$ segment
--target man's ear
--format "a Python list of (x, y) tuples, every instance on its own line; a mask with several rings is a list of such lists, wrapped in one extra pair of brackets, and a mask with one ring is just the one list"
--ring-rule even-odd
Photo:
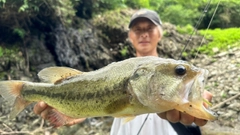
[(162, 38), (162, 36), (159, 31), (159, 35), (158, 40), (160, 42)]
[[(159, 39), (158, 37), (159, 41), (161, 40), (163, 36), (162, 32), (163, 32), (161, 28), (159, 28)], [(158, 27), (160, 27), (159, 25)]]
[(159, 33), (159, 36), (158, 41), (160, 41), (162, 37)]
[(128, 39), (132, 44), (132, 39), (130, 37), (130, 31), (129, 29), (128, 35)]

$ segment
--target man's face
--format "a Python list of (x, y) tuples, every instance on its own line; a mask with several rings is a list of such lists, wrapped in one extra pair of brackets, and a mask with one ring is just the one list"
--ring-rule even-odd
[(140, 18), (136, 20), (135, 21), (131, 28), (130, 29), (129, 34), (129, 38), (134, 47), (138, 53), (143, 54), (150, 54), (151, 52), (156, 50), (157, 46), (157, 44), (160, 40), (161, 39), (160, 32), (157, 26), (148, 19), (144, 18)]

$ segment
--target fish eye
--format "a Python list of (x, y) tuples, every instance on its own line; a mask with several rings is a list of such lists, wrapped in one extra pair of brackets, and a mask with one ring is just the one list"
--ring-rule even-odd
[(177, 75), (184, 75), (186, 72), (186, 68), (182, 65), (178, 65), (177, 67), (176, 65), (175, 72)]

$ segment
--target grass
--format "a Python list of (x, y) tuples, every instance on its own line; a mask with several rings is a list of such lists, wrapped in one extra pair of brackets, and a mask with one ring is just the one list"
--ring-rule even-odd
[(185, 26), (179, 26), (179, 24), (176, 28), (177, 32), (179, 32), (181, 34), (187, 34), (191, 35), (194, 30), (193, 26), (189, 24)]
[(201, 29), (200, 34), (205, 35), (205, 38), (211, 41), (208, 44), (204, 45), (199, 48), (199, 51), (206, 54), (213, 55), (217, 53), (222, 51), (226, 51), (235, 47), (240, 47), (240, 28), (230, 28), (226, 29), (222, 29), (206, 30), (202, 30)]

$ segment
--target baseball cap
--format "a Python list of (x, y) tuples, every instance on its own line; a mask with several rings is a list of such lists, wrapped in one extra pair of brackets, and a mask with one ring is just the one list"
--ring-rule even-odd
[(161, 27), (162, 23), (159, 16), (155, 11), (147, 9), (141, 9), (139, 10), (132, 15), (129, 25), (129, 27), (130, 29), (133, 23), (137, 18), (142, 18), (140, 17), (146, 18), (153, 22), (155, 25), (160, 25)]

